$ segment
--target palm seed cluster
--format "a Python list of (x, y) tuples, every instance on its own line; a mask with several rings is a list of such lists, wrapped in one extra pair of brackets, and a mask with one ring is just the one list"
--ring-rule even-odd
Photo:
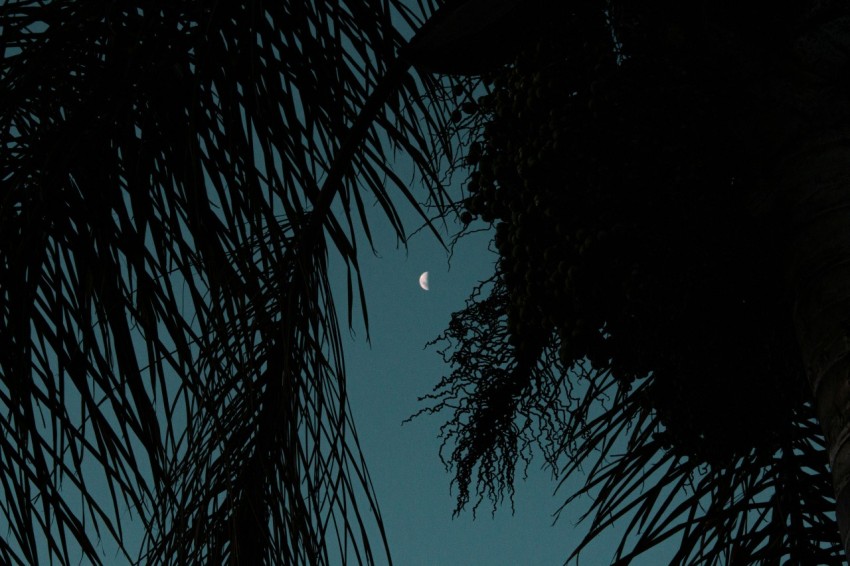
[(587, 49), (578, 58), (576, 45), (546, 38), (520, 54), (512, 65), (487, 78), (490, 88), (473, 109), (486, 117), (479, 137), (469, 145), (466, 160), (472, 166), (463, 220), (494, 223), (500, 275), (509, 291), (508, 325), (518, 361), (536, 359), (554, 332), (566, 368), (586, 358), (597, 368), (609, 369), (627, 391), (638, 380), (651, 380), (638, 399), (646, 411), (654, 411), (663, 426), (658, 434), (667, 447), (708, 462), (757, 449), (770, 453), (786, 438), (791, 412), (802, 406), (806, 391), (779, 263), (783, 241), (780, 222), (771, 223), (748, 210), (746, 192), (760, 180), (756, 170), (743, 165), (752, 154), (739, 133), (749, 111), (734, 91), (734, 78), (715, 65), (620, 57)]

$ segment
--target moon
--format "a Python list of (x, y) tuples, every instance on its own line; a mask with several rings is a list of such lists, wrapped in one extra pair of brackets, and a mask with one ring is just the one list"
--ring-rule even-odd
[(428, 291), (429, 289), (429, 274), (427, 270), (420, 275), (419, 280), (419, 284), (420, 286), (423, 290)]

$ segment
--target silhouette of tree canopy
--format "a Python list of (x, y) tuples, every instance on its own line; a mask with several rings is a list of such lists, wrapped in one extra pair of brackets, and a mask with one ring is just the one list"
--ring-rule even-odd
[[(836, 522), (835, 495), (844, 483), (838, 475), (833, 489), (827, 452), (840, 447), (821, 430), (834, 417), (829, 409), (814, 410), (812, 392), (819, 379), (800, 349), (804, 280), (819, 278), (823, 265), (795, 264), (803, 221), (816, 222), (795, 207), (796, 194), (782, 192), (786, 169), (776, 166), (822, 150), (822, 139), (847, 132), (850, 97), (847, 80), (850, 15), (842, 3), (608, 2), (579, 1), (548, 5), (548, 18), (536, 28), (538, 39), (499, 71), (482, 73), (486, 93), (468, 103), (456, 128), (467, 137), (466, 160), (471, 169), (463, 219), (468, 224), (478, 220), (495, 225), (496, 274), (477, 289), (437, 342), (453, 370), (436, 387), (424, 412), (449, 412), (442, 430), (444, 460), (454, 468), (459, 511), (490, 497), (495, 505), (512, 495), (517, 465), (527, 465), (535, 448), (542, 449), (545, 462), (560, 479), (587, 468), (585, 487), (566, 501), (591, 493), (590, 530), (570, 558), (617, 521), (626, 526), (613, 558), (623, 564), (667, 539), (679, 542), (671, 563), (838, 563), (844, 554)], [(838, 405), (827, 388), (817, 406)], [(816, 185), (821, 171), (801, 170)], [(843, 154), (845, 188), (850, 155)]]
[[(816, 247), (842, 230), (843, 192), (798, 190), (814, 172), (842, 180), (842, 137), (847, 128), (847, 9), (840, 0), (787, 3), (552, 0), (418, 0), (414, 11), (399, 0), (331, 2), (93, 2), (9, 0), (0, 5), (0, 380), (1, 560), (8, 563), (71, 562), (74, 553), (101, 564), (100, 539), (112, 539), (127, 559), (148, 563), (282, 563), (375, 562), (374, 529), (389, 559), (389, 550), (347, 407), (339, 321), (326, 273), (330, 253), (348, 266), (347, 324), (356, 301), (366, 313), (356, 253), (371, 242), (365, 200), (377, 201), (401, 240), (406, 233), (395, 207), (428, 199), (444, 217), (452, 206), (439, 181), (440, 158), (453, 156), (452, 134), (469, 135), (470, 193), (464, 216), (496, 223), (497, 272), (453, 319), (445, 335), (454, 372), (439, 385), (429, 410), (455, 410), (444, 429), (457, 475), (459, 506), (511, 493), (516, 464), (540, 444), (548, 464), (565, 477), (587, 464), (594, 522), (582, 546), (622, 516), (628, 523), (617, 557), (624, 561), (673, 536), (682, 537), (674, 562), (835, 562), (841, 554), (833, 509), (848, 541), (845, 429), (846, 303), (841, 294), (820, 311), (812, 282), (848, 281), (835, 270), (847, 256)], [(392, 169), (394, 150), (410, 156), (426, 189), (420, 198)], [(457, 107), (478, 79), (432, 78), (431, 74), (490, 72), (488, 95)], [(124, 546), (128, 510), (147, 533), (139, 551)], [(392, 19), (421, 32), (405, 45)]]
[[(430, 74), (417, 75), (397, 54), (404, 42), (396, 25), (417, 29), (439, 4), (430, 1), (252, 2), (166, 1), (116, 2), (9, 0), (0, 5), (0, 447), (0, 563), (15, 564), (73, 563), (79, 552), (89, 563), (103, 563), (99, 541), (111, 539), (126, 559), (146, 563), (328, 564), (336, 554), (347, 562), (370, 563), (389, 550), (347, 405), (336, 299), (351, 325), (356, 302), (366, 314), (356, 253), (371, 241), (365, 203), (376, 202), (402, 241), (406, 235), (396, 207), (428, 200), (444, 212), (449, 201), (437, 178), (440, 159), (453, 145), (444, 135), (452, 106)], [(333, 297), (327, 275), (329, 257), (335, 254), (348, 269), (348, 297)], [(426, 188), (418, 195), (394, 172), (394, 153), (409, 156)], [(141, 549), (125, 547), (127, 512), (146, 534)]]

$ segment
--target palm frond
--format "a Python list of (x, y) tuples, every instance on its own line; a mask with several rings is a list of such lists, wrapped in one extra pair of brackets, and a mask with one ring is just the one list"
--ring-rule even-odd
[[(110, 536), (127, 558), (148, 562), (328, 563), (332, 546), (350, 561), (372, 563), (376, 555), (367, 535), (377, 528), (383, 537), (380, 517), (348, 413), (336, 307), (327, 278), (328, 259), (336, 253), (349, 268), (348, 324), (357, 300), (366, 315), (354, 226), (368, 227), (367, 200), (377, 202), (402, 240), (405, 234), (395, 206), (403, 199), (415, 208), (426, 198), (443, 207), (450, 201), (438, 183), (437, 164), (447, 149), (440, 134), (449, 116), (448, 104), (424, 102), (424, 94), (438, 86), (426, 76), (411, 76), (395, 54), (403, 43), (392, 16), (417, 26), (416, 13), (397, 2), (199, 2), (90, 3), (19, 0), (1, 6), (2, 54), (0, 61), (0, 184), (0, 317), (0, 425), (3, 431), (0, 467), (5, 499), (0, 514), (11, 535), (0, 539), (0, 560), (11, 563), (38, 563), (47, 554), (67, 564), (78, 551), (90, 562), (101, 563), (97, 539)], [(389, 149), (408, 154), (429, 190), (418, 196), (394, 171)], [(129, 509), (147, 532), (140, 556), (125, 543), (124, 510)], [(94, 482), (105, 482), (109, 496), (104, 502)]]

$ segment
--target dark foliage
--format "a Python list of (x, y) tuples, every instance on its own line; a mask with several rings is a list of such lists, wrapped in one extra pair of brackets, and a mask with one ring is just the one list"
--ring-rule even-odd
[[(440, 98), (426, 104), (424, 94), (436, 86), (429, 77), (410, 74), (395, 54), (403, 44), (392, 17), (414, 29), (422, 22), (400, 2), (341, 1), (221, 2), (193, 1), (101, 2), (10, 0), (0, 3), (0, 434), (0, 563), (13, 564), (71, 563), (79, 553), (91, 564), (104, 560), (99, 541), (111, 539), (127, 559), (147, 563), (327, 563), (336, 552), (352, 563), (373, 563), (375, 532), (387, 553), (381, 522), (347, 408), (339, 321), (327, 278), (328, 255), (338, 254), (348, 268), (348, 324), (354, 304), (361, 301), (355, 229), (368, 231), (366, 208), (376, 201), (402, 240), (405, 234), (395, 206), (429, 199), (443, 211), (446, 200), (435, 169), (449, 145), (443, 136), (449, 108)], [(392, 151), (407, 153), (430, 190), (415, 196), (393, 170)], [(125, 546), (127, 512), (147, 533), (141, 549)], [(419, 2), (419, 15), (431, 13), (437, 5)]]
[[(497, 501), (511, 493), (516, 465), (539, 445), (549, 466), (563, 478), (587, 465), (586, 493), (593, 494), (591, 531), (573, 555), (619, 518), (628, 524), (615, 558), (624, 561), (671, 537), (682, 537), (674, 563), (834, 563), (842, 557), (834, 515), (834, 498), (821, 431), (815, 422), (794, 332), (782, 265), (787, 225), (765, 182), (765, 173), (790, 138), (800, 134), (798, 122), (777, 118), (794, 108), (799, 95), (780, 83), (796, 62), (790, 47), (814, 16), (800, 7), (770, 10), (771, 20), (762, 26), (763, 5), (750, 12), (723, 3), (611, 2), (606, 10), (597, 2), (572, 2), (540, 32), (541, 40), (500, 71), (484, 77), (488, 88), (459, 126), (470, 135), (466, 161), (473, 167), (463, 220), (493, 222), (499, 261), (496, 275), (454, 318), (443, 338), (454, 371), (436, 387), (429, 412), (448, 410), (454, 414), (442, 430), (459, 492), (458, 511), (470, 501), (470, 491)], [(811, 129), (825, 124), (822, 108), (809, 106), (804, 121)]]

